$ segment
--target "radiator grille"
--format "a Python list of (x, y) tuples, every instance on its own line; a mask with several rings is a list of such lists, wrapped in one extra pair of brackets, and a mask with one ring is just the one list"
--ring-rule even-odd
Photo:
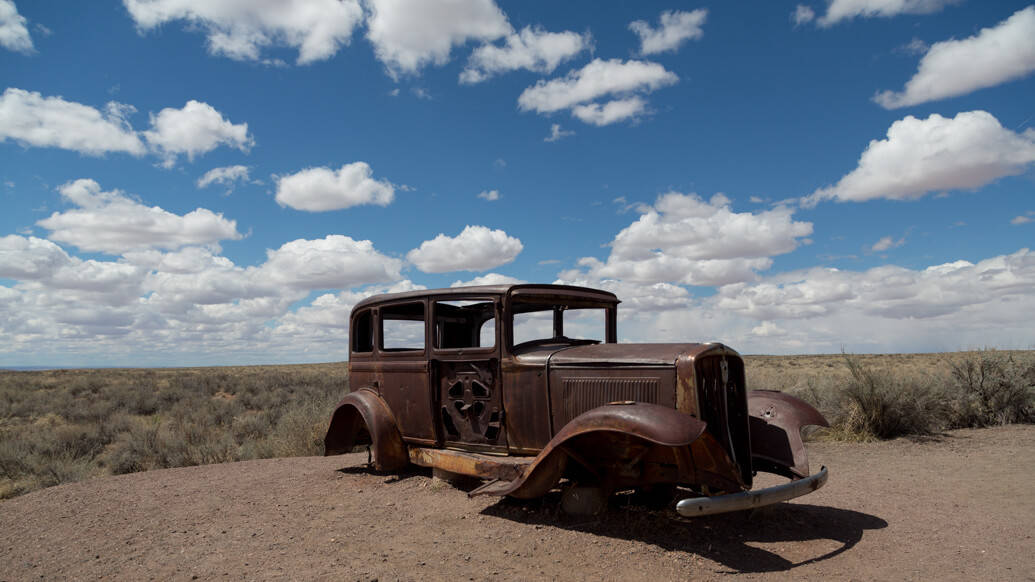
[(628, 378), (590, 377), (588, 378), (568, 378), (563, 380), (563, 400), (565, 421), (569, 421), (580, 414), (593, 408), (615, 401), (633, 401), (651, 403), (659, 403), (659, 382), (657, 378)]

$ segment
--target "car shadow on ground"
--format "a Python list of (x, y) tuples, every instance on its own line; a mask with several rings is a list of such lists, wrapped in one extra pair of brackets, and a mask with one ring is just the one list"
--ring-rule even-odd
[[(865, 531), (887, 527), (888, 523), (879, 517), (851, 510), (797, 503), (782, 503), (756, 510), (693, 518), (682, 518), (671, 508), (653, 510), (618, 496), (613, 497), (608, 511), (597, 517), (571, 516), (560, 511), (557, 493), (537, 500), (521, 501), (505, 498), (481, 511), (486, 515), (528, 524), (556, 527), (620, 539), (641, 541), (666, 550), (692, 553), (722, 564), (737, 573), (756, 573), (788, 571), (799, 566), (829, 559), (851, 549), (861, 540)], [(805, 547), (792, 542), (818, 542)]]

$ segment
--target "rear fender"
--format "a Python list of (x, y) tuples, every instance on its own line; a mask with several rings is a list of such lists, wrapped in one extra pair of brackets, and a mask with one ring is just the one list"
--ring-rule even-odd
[(792, 479), (806, 478), (810, 475), (807, 453), (799, 431), (806, 425), (830, 426), (828, 422), (814, 407), (802, 400), (778, 391), (755, 390), (748, 392), (748, 403), (753, 465), (755, 469), (787, 476)]
[(396, 421), (389, 408), (376, 393), (368, 389), (360, 389), (345, 396), (335, 409), (325, 439), (325, 456), (351, 452), (355, 445), (371, 444), (374, 468), (380, 471), (392, 471), (402, 469), (409, 464), (408, 452), (399, 432)]
[(622, 441), (622, 437), (632, 437), (631, 441), (640, 441), (672, 449), (674, 463), (680, 473), (693, 472), (693, 467), (688, 446), (705, 432), (706, 423), (670, 408), (652, 404), (630, 402), (605, 405), (583, 413), (566, 424), (518, 478), (513, 481), (490, 483), (471, 494), (489, 494), (527, 499), (542, 496), (555, 486), (571, 463), (586, 465), (586, 458), (608, 446), (602, 443)]

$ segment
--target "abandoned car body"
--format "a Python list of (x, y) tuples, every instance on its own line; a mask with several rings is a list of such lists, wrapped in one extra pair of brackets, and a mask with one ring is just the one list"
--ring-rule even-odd
[[(355, 306), (350, 317), (349, 379), (352, 389), (334, 410), (325, 440), (326, 455), (348, 453), (357, 445), (369, 445), (374, 468), (391, 472), (413, 464), (487, 480), (471, 493), (534, 499), (561, 485), (563, 498), (594, 493), (600, 499), (615, 491), (635, 489), (672, 494), (679, 485), (700, 495), (677, 502), (676, 510), (685, 515), (703, 515), (760, 506), (796, 497), (819, 488), (826, 481), (826, 468), (812, 475), (799, 429), (805, 425), (827, 425), (826, 420), (809, 404), (781, 392), (745, 390), (744, 363), (736, 351), (719, 343), (657, 344), (617, 344), (617, 296), (608, 292), (573, 286), (523, 284), (482, 286), (388, 294), (365, 299)], [(790, 478), (787, 484), (756, 491), (750, 489), (756, 471), (772, 472)]]

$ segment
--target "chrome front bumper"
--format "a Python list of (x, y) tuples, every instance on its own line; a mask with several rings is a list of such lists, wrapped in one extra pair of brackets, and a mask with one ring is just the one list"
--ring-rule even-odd
[(679, 514), (689, 517), (702, 516), (761, 507), (795, 498), (812, 492), (822, 487), (826, 483), (828, 476), (827, 467), (822, 467), (820, 471), (806, 478), (792, 481), (776, 486), (758, 490), (711, 497), (703, 497), (683, 499), (677, 503), (676, 510)]

